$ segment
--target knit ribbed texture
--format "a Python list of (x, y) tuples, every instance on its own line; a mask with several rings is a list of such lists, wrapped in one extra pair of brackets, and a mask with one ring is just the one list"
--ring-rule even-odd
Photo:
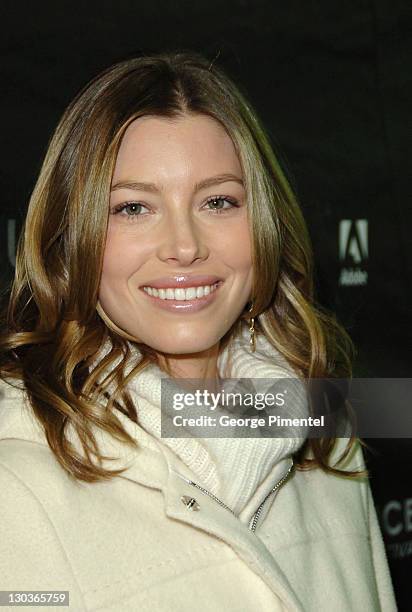
[[(151, 364), (136, 376), (129, 384), (128, 389), (135, 403), (139, 424), (148, 432), (172, 449), (193, 472), (196, 477), (196, 482), (217, 496), (237, 514), (243, 509), (259, 485), (279, 461), (290, 456), (300, 448), (305, 439), (300, 429), (294, 437), (283, 438), (259, 437), (259, 430), (253, 430), (254, 438), (202, 438), (198, 437), (174, 438), (161, 438), (161, 378), (170, 378), (155, 365)], [(267, 379), (268, 386), (277, 378), (297, 379), (289, 386), (288, 411), (284, 416), (307, 416), (307, 405), (302, 392), (302, 387), (291, 368), (284, 359), (263, 336), (259, 335), (255, 354), (250, 351), (248, 330), (245, 326), (241, 333), (220, 355), (218, 359), (219, 373), (226, 378), (237, 379)], [(170, 407), (163, 404), (163, 411), (170, 411)], [(259, 385), (259, 393), (263, 389)]]

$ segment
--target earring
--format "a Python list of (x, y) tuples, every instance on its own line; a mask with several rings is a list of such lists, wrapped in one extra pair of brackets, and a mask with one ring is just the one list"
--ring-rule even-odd
[[(250, 339), (249, 343), (251, 352), (255, 352), (256, 346), (255, 334), (254, 323), (254, 317), (253, 317), (249, 319), (250, 325), (249, 329), (250, 335)], [(249, 310), (250, 313), (253, 309), (253, 301)]]

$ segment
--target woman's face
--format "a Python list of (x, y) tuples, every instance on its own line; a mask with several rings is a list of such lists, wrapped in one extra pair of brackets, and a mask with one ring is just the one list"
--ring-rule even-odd
[(252, 282), (251, 246), (248, 225), (246, 195), (242, 182), (242, 170), (231, 139), (218, 122), (205, 115), (188, 115), (174, 120), (153, 116), (141, 117), (129, 125), (120, 146), (112, 182), (109, 220), (99, 297), (103, 309), (116, 325), (158, 352), (169, 354), (198, 353), (214, 346), (238, 318), (251, 296)]

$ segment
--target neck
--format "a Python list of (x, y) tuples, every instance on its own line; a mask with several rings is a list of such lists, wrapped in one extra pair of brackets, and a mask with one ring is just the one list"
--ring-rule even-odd
[(219, 353), (219, 343), (200, 353), (178, 354), (172, 354), (158, 353), (160, 367), (174, 378), (184, 378), (216, 380), (218, 376), (217, 362)]

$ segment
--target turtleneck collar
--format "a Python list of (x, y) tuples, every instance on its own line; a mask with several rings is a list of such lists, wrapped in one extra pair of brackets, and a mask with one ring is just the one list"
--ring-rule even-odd
[[(147, 432), (169, 447), (193, 473), (193, 479), (215, 495), (234, 511), (238, 516), (253, 499), (278, 464), (284, 465), (285, 461), (298, 451), (306, 439), (299, 437), (207, 438), (194, 437), (161, 438), (161, 379), (169, 376), (155, 365), (151, 363), (129, 383), (128, 389), (135, 404), (139, 424)], [(266, 379), (270, 382), (277, 378), (297, 378), (295, 374), (287, 362), (262, 334), (258, 336), (256, 350), (253, 354), (249, 348), (249, 335), (246, 325), (240, 333), (221, 353), (218, 360), (218, 370), (222, 378), (239, 379), (247, 378)], [(302, 400), (302, 395), (296, 387), (296, 396), (293, 405), (293, 416), (307, 416), (307, 406)]]

